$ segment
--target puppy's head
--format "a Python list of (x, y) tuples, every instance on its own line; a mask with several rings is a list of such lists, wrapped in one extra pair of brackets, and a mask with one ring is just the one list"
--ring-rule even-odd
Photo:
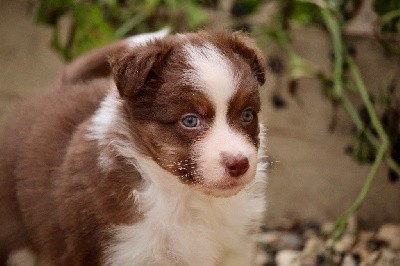
[(231, 196), (238, 192), (254, 178), (257, 164), (257, 152), (259, 145), (259, 125), (257, 116), (260, 109), (260, 103), (258, 87), (264, 83), (264, 62), (260, 54), (249, 40), (240, 34), (214, 33), (199, 32), (194, 34), (180, 35), (150, 42), (145, 45), (137, 47), (115, 58), (111, 62), (114, 78), (125, 108), (128, 114), (132, 137), (140, 152), (151, 158), (182, 182), (209, 195), (218, 196)]

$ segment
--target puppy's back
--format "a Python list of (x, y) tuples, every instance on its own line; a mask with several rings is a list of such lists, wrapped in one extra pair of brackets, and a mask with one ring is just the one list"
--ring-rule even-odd
[(48, 232), (36, 232), (52, 219), (55, 202), (52, 193), (52, 188), (54, 173), (62, 163), (68, 145), (78, 126), (86, 121), (95, 111), (110, 86), (110, 82), (106, 80), (96, 80), (86, 84), (65, 85), (60, 88), (54, 89), (34, 97), (20, 105), (17, 112), (11, 113), (1, 127), (0, 136), (0, 265), (4, 265), (9, 252), (30, 246), (34, 240), (28, 232), (32, 230), (37, 234), (46, 234), (58, 228), (49, 229), (56, 224), (48, 224)]

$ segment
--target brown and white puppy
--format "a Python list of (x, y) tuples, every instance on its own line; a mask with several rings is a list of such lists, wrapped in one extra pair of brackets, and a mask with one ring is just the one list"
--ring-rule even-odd
[[(0, 142), (0, 263), (7, 261), (11, 266), (19, 263), (68, 265), (250, 265), (252, 257), (252, 233), (258, 226), (264, 210), (265, 166), (263, 162), (263, 136), (257, 116), (260, 106), (258, 87), (264, 83), (264, 63), (260, 54), (248, 38), (238, 34), (200, 32), (154, 39), (147, 41), (130, 40), (132, 47), (112, 58), (110, 68), (105, 63), (106, 54), (126, 47), (128, 42), (122, 42), (84, 57), (68, 67), (57, 83), (57, 87), (29, 101), (16, 113), (9, 118), (1, 133)], [(95, 78), (105, 75), (112, 70), (114, 82)]]

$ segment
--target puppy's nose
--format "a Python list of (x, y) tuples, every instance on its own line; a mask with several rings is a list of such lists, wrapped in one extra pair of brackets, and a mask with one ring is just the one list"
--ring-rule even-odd
[(247, 171), (249, 167), (249, 163), (248, 158), (247, 158), (243, 156), (239, 156), (235, 157), (229, 157), (225, 158), (225, 165), (227, 173), (232, 177), (238, 177), (242, 175)]

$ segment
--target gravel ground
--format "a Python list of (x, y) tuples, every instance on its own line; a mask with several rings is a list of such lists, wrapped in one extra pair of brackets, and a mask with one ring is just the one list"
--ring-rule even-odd
[(349, 221), (346, 231), (341, 239), (334, 244), (331, 237), (334, 225), (333, 221), (321, 224), (315, 222), (301, 223), (290, 223), (279, 228), (262, 228), (263, 232), (259, 236), (258, 247), (256, 259), (256, 265), (270, 265), (295, 266), (300, 265), (304, 266), (321, 265), (341, 265), (348, 266), (365, 265), (400, 266), (400, 224), (384, 224), (377, 231), (360, 230), (357, 221), (353, 216)]

